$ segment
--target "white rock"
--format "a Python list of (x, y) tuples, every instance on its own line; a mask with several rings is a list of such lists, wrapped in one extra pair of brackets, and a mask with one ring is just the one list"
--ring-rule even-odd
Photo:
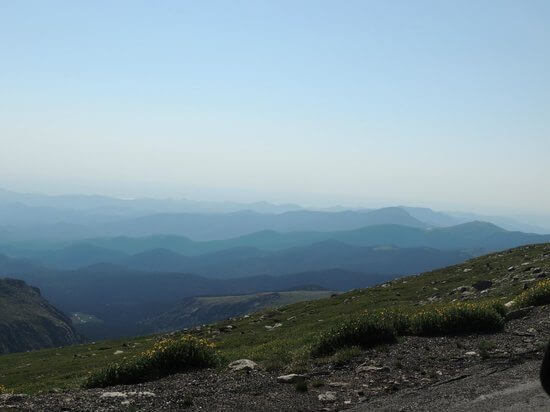
[(505, 307), (508, 308), (512, 307), (515, 303), (515, 301), (513, 300), (510, 301), (504, 304)]
[(118, 398), (116, 397), (126, 398), (127, 396), (127, 394), (120, 392), (105, 392), (100, 395), (101, 398)]
[(148, 391), (144, 391), (138, 392), (134, 391), (132, 392), (128, 392), (128, 395), (133, 396), (138, 396), (151, 397), (155, 397), (156, 395), (155, 393)]
[(124, 351), (120, 350), (118, 350), (114, 352), (114, 355), (119, 355), (124, 353)]
[(240, 359), (230, 363), (228, 366), (232, 371), (247, 370), (253, 370), (257, 368), (257, 363), (251, 360), (247, 359)]
[(319, 400), (323, 402), (332, 402), (336, 401), (337, 397), (336, 396), (336, 392), (331, 391), (327, 391), (327, 392), (319, 394), (318, 397)]
[(283, 383), (293, 383), (306, 378), (306, 376), (305, 375), (297, 374), (291, 374), (287, 375), (284, 375), (277, 377), (277, 381)]
[(477, 356), (477, 353), (474, 351), (468, 351), (470, 352), (466, 352), (465, 355), (468, 356)]

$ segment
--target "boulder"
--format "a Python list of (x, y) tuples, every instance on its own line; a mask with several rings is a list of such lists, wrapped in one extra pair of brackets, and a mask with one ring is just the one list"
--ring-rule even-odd
[(295, 374), (287, 374), (289, 375), (284, 375), (277, 377), (277, 381), (281, 383), (294, 383), (305, 379), (307, 375)]
[(493, 282), (489, 280), (479, 280), (472, 285), (472, 287), (478, 291), (482, 291), (490, 288), (493, 284)]
[(230, 363), (228, 366), (230, 370), (234, 371), (247, 370), (247, 371), (254, 370), (256, 369), (258, 365), (254, 361), (247, 359), (240, 359)]

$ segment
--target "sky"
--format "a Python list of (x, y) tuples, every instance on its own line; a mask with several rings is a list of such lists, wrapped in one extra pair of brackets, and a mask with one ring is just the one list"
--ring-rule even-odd
[(368, 206), (390, 204), (407, 204), (476, 211), (550, 214), (550, 2), (545, 0), (517, 0), (266, 1), (64, 1), (0, 0), (0, 188), (47, 193), (92, 193), (126, 197), (146, 196), (181, 197), (210, 200), (297, 202), (312, 205), (344, 204)]

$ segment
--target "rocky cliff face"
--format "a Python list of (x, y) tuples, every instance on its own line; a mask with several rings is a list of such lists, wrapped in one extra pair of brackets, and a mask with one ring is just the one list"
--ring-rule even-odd
[(0, 354), (68, 345), (81, 342), (82, 338), (74, 330), (68, 317), (47, 302), (41, 295), (39, 289), (27, 285), (24, 281), (6, 278), (0, 280)]

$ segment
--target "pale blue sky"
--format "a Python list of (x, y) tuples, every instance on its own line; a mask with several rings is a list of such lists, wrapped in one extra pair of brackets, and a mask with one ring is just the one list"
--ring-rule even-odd
[(146, 195), (236, 200), (294, 201), (309, 204), (418, 204), (483, 211), (549, 212), (550, 204), (550, 4), (549, 0), (379, 1), (4, 1), (0, 1), (0, 187), (51, 193), (74, 192), (132, 196)]

